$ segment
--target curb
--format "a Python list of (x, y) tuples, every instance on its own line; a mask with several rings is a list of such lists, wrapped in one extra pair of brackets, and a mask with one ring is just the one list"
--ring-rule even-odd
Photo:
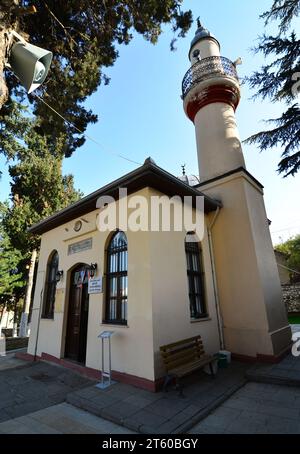
[(246, 372), (246, 377), (249, 381), (254, 382), (267, 384), (271, 384), (284, 386), (295, 387), (300, 387), (300, 373), (299, 375), (299, 379), (286, 378), (274, 375), (275, 376), (269, 375), (259, 375), (249, 372), (247, 374)]
[[(93, 414), (106, 420), (135, 431), (142, 434), (156, 434), (161, 432), (153, 432), (150, 427), (142, 423), (135, 425), (129, 424), (122, 418), (108, 416), (103, 408), (102, 409), (90, 402), (83, 405), (80, 397), (76, 396), (72, 393), (69, 393), (66, 397), (65, 401), (74, 406)], [(239, 383), (235, 385), (206, 407), (197, 413), (186, 422), (178, 425), (178, 427), (170, 432), (170, 434), (181, 434), (185, 433), (206, 417), (223, 403), (247, 383), (246, 378)]]
[(173, 430), (172, 434), (181, 434), (185, 433), (208, 416), (211, 413), (215, 410), (229, 398), (234, 394), (240, 389), (245, 386), (248, 380), (246, 379), (234, 386), (217, 399), (191, 418), (188, 422), (181, 425), (174, 431)]

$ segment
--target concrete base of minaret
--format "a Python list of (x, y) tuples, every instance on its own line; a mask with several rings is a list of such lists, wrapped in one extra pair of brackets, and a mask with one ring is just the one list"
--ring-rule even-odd
[(220, 308), (223, 325), (225, 348), (233, 353), (242, 357), (274, 359), (290, 348), (291, 340), (291, 332), (282, 298), (281, 286), (269, 229), (269, 225), (266, 213), (263, 197), (263, 186), (242, 167), (200, 184), (199, 188), (204, 193), (222, 201), (224, 207), (220, 212), (212, 230), (212, 235)]

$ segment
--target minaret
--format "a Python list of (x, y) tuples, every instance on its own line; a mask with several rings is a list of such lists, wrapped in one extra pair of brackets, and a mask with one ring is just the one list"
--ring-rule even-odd
[(216, 38), (206, 29), (202, 25), (198, 19), (198, 28), (190, 46), (189, 58), (191, 62), (191, 67), (185, 76), (182, 84), (185, 113), (195, 125), (198, 155), (200, 181), (204, 181), (233, 169), (245, 166), (241, 143), (236, 123), (235, 112), (240, 100), (240, 85), (235, 65), (229, 59), (220, 56), (220, 45)]
[(198, 20), (198, 29), (190, 47), (189, 56), (191, 67), (183, 78), (182, 93), (185, 113), (195, 125), (200, 179), (199, 189), (203, 193), (220, 200), (223, 206), (218, 216), (207, 220), (208, 230), (211, 241), (212, 258), (215, 264), (217, 285), (225, 347), (237, 357), (251, 359), (277, 360), (284, 352), (290, 350), (291, 333), (282, 299), (281, 287), (263, 197), (263, 187), (246, 169), (235, 116), (235, 112), (240, 100), (240, 86), (235, 64), (225, 57), (220, 56), (220, 43)]

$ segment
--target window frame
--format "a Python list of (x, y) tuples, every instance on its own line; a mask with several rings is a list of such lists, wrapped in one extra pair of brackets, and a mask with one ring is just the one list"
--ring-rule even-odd
[[(187, 271), (189, 304), (190, 314), (190, 320), (195, 321), (200, 320), (208, 317), (207, 305), (206, 300), (205, 277), (203, 262), (203, 257), (201, 244), (197, 241), (188, 241), (186, 237), (185, 242), (185, 250)], [(199, 303), (197, 302), (197, 298), (199, 299)]]
[[(103, 323), (107, 324), (127, 326), (127, 314), (128, 294), (128, 240), (126, 234), (122, 231), (116, 231), (110, 239), (109, 243), (106, 250), (106, 290), (105, 301), (104, 318)], [(112, 246), (118, 235), (122, 235), (126, 241), (126, 245), (120, 246)], [(111, 282), (114, 278), (116, 281), (116, 291), (115, 296), (112, 296)], [(115, 310), (116, 316), (112, 319), (112, 301), (115, 301)], [(115, 261), (115, 269), (111, 267), (112, 262), (111, 258), (115, 255), (116, 256)], [(122, 269), (122, 259), (124, 260), (123, 265), (125, 264), (125, 269)], [(123, 285), (123, 278), (125, 281), (125, 288)], [(124, 294), (124, 289), (127, 289), (125, 292), (125, 297)], [(122, 317), (124, 312), (125, 318)]]
[(55, 300), (57, 283), (56, 276), (59, 266), (59, 253), (55, 250), (50, 254), (47, 265), (46, 279), (44, 289), (43, 309), (41, 319), (54, 319)]

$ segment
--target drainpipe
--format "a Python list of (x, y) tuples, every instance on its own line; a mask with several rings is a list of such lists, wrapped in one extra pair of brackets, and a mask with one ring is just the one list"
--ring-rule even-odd
[(208, 234), (209, 248), (211, 264), (213, 283), (215, 301), (217, 320), (219, 336), (220, 344), (220, 350), (224, 350), (224, 342), (223, 327), (223, 323), (220, 308), (218, 289), (216, 275), (215, 263), (214, 258), (213, 249), (212, 230), (215, 224), (218, 217), (220, 211), (220, 207), (218, 207), (213, 218), (211, 223), (207, 227)]
[(34, 357), (34, 361), (38, 360), (37, 359), (37, 354), (38, 342), (40, 325), (41, 317), (41, 311), (43, 300), (43, 290), (42, 288), (40, 295), (40, 303), (38, 308), (35, 309), (38, 310), (38, 320), (36, 336), (35, 346)]

